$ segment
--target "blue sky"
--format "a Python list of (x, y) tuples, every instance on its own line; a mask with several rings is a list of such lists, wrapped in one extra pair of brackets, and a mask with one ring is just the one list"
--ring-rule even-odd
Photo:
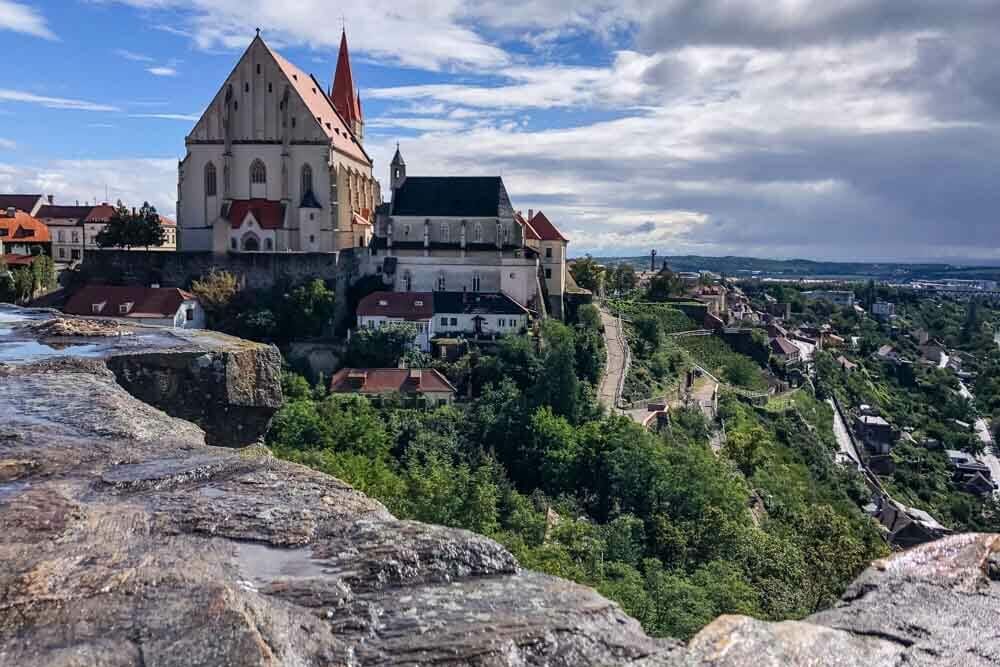
[(147, 199), (168, 215), (174, 212), (176, 161), (184, 155), (184, 137), (259, 27), (270, 44), (325, 83), (331, 79), (343, 19), (367, 121), (366, 147), (376, 160), (376, 176), (385, 181), (387, 162), (398, 140), (413, 174), (502, 174), (518, 208), (541, 208), (571, 237), (573, 254), (684, 253), (852, 259), (1000, 260), (1000, 71), (990, 30), (1000, 23), (998, 0), (848, 0), (757, 2), (748, 0), (424, 0), (405, 2), (301, 0), (0, 0), (0, 30), (5, 56), (0, 66), (0, 191), (50, 192), (63, 202), (120, 197), (132, 203)]

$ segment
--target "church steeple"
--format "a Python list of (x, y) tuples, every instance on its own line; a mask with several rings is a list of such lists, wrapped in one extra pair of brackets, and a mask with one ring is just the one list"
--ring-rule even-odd
[(342, 31), (342, 35), (336, 68), (329, 96), (335, 108), (358, 139), (361, 140), (363, 136), (363, 118), (360, 105), (360, 97), (355, 87), (352, 74), (346, 36), (346, 31)]
[(406, 178), (406, 166), (401, 154), (398, 142), (395, 154), (390, 164), (390, 186), (391, 190), (395, 191), (402, 185)]

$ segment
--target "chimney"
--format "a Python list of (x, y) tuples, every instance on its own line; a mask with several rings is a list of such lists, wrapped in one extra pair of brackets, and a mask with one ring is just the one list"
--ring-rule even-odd
[(407, 382), (410, 386), (419, 387), (421, 383), (422, 375), (422, 371), (419, 369), (410, 369), (408, 373)]
[(48, 195), (47, 196), (47, 201), (49, 205), (53, 205), (54, 203), (54, 195), (50, 194)]
[(14, 218), (16, 215), (16, 211), (15, 207), (11, 206), (6, 209), (6, 217), (10, 218)]

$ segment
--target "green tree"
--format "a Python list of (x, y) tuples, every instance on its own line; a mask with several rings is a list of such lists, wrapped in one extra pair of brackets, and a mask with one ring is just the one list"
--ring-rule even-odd
[(570, 266), (570, 271), (574, 279), (579, 286), (594, 293), (599, 293), (603, 284), (605, 275), (605, 268), (599, 264), (588, 254), (585, 258), (575, 260)]
[(135, 247), (160, 247), (166, 242), (166, 234), (163, 228), (160, 217), (155, 208), (145, 201), (139, 210), (129, 210), (119, 199), (111, 218), (106, 226), (98, 233), (96, 240), (100, 248), (121, 247), (128, 249)]
[(548, 320), (543, 323), (542, 332), (545, 348), (540, 377), (537, 378), (533, 393), (533, 397), (537, 405), (549, 405), (553, 412), (575, 423), (578, 413), (581, 389), (575, 366), (576, 355), (573, 331), (556, 320)]
[(652, 301), (664, 301), (672, 297), (682, 296), (685, 290), (683, 280), (675, 273), (665, 266), (662, 270), (655, 275), (650, 281), (647, 291), (647, 298)]
[(409, 323), (389, 323), (377, 329), (364, 328), (353, 334), (349, 342), (345, 361), (346, 365), (354, 367), (387, 368), (397, 367), (405, 352), (412, 346), (417, 333), (416, 327)]
[(610, 278), (611, 288), (618, 294), (623, 294), (629, 292), (638, 286), (639, 279), (634, 267), (629, 263), (619, 263), (610, 273)]

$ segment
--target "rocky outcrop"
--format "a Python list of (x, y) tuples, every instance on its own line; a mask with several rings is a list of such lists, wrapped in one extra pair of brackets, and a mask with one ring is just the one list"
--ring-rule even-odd
[[(112, 367), (120, 354), (44, 359), (0, 366), (0, 664), (21, 666), (360, 665), (812, 665), (991, 664), (999, 659), (996, 536), (960, 536), (876, 564), (860, 578), (838, 606), (803, 622), (767, 623), (739, 617), (721, 617), (687, 645), (647, 637), (635, 621), (592, 590), (559, 579), (521, 570), (511, 555), (494, 542), (467, 532), (394, 519), (383, 506), (333, 478), (275, 459), (260, 445), (237, 449), (208, 446), (204, 429), (167, 413), (191, 409), (168, 384), (176, 366), (214, 402), (233, 400), (270, 405), (277, 395), (277, 377), (260, 370), (271, 363), (269, 349), (214, 337), (210, 363), (200, 368), (196, 349), (177, 344), (178, 362), (166, 348), (131, 350), (138, 368), (145, 353), (158, 355), (149, 376), (159, 377), (166, 389), (151, 390)], [(132, 392), (147, 391), (163, 410), (137, 398)], [(237, 355), (240, 372), (228, 373), (229, 353)], [(10, 355), (11, 343), (0, 341), (0, 360)]]

